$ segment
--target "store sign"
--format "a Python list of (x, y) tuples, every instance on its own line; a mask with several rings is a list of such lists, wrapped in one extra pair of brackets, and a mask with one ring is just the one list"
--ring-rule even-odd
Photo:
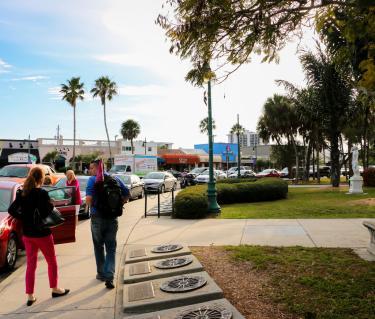
[(8, 162), (11, 163), (29, 163), (29, 155), (30, 157), (30, 162), (32, 163), (36, 163), (37, 158), (34, 155), (26, 153), (13, 153), (8, 156)]

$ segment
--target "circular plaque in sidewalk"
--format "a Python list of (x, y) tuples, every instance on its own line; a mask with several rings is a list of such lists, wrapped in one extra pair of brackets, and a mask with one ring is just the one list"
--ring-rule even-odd
[(183, 246), (179, 244), (167, 244), (165, 245), (160, 245), (153, 248), (152, 249), (151, 251), (154, 253), (165, 253), (177, 251), (183, 248)]
[(155, 267), (161, 269), (170, 269), (182, 267), (191, 264), (193, 261), (194, 260), (190, 257), (175, 257), (177, 258), (172, 258), (164, 260), (161, 261), (155, 264)]
[(207, 281), (204, 277), (200, 276), (184, 275), (168, 281), (163, 283), (160, 287), (161, 290), (166, 292), (175, 293), (186, 292), (198, 289), (204, 286), (207, 282)]

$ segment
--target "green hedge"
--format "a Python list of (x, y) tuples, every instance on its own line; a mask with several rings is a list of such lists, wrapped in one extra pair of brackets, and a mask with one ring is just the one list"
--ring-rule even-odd
[(375, 168), (369, 168), (364, 170), (363, 175), (364, 186), (371, 187), (375, 187)]
[(248, 182), (253, 182), (257, 181), (257, 179), (256, 177), (252, 177), (250, 178), (232, 178), (222, 179), (217, 181), (217, 184), (234, 184)]
[[(251, 202), (268, 201), (287, 198), (288, 186), (285, 181), (275, 178), (264, 178), (254, 182), (224, 183), (217, 183), (217, 198), (219, 204), (228, 204), (246, 202)], [(176, 197), (173, 217), (178, 218), (184, 218), (191, 219), (207, 217), (207, 185), (197, 185), (185, 189), (178, 193)]]

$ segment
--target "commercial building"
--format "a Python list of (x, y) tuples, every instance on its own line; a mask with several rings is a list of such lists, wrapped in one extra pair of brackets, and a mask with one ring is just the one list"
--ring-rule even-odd
[[(217, 159), (217, 161), (214, 160), (214, 164), (215, 168), (221, 168), (226, 169), (227, 163), (229, 167), (234, 166), (237, 161), (238, 151), (238, 149), (237, 144), (231, 143), (223, 143), (217, 142), (219, 143), (213, 143), (213, 149), (214, 159)], [(203, 150), (207, 153), (207, 157), (208, 155), (209, 149), (209, 145), (207, 144), (196, 144), (195, 146), (194, 144), (194, 149), (198, 149)], [(207, 158), (207, 166), (208, 164), (208, 157)], [(218, 159), (220, 159), (219, 163)]]
[[(249, 131), (250, 130), (245, 130), (244, 134), (240, 134), (239, 138), (240, 146), (243, 147), (254, 147), (257, 145), (262, 144), (262, 142), (260, 138), (259, 137), (258, 133)], [(228, 143), (233, 143), (237, 144), (237, 135), (235, 134), (228, 134)]]
[(144, 141), (140, 140), (133, 141), (133, 147), (134, 149), (132, 153), (131, 141), (127, 140), (119, 140), (121, 143), (121, 154), (130, 155), (130, 154), (145, 155), (150, 155), (157, 156), (159, 148), (160, 149), (172, 149), (172, 147), (173, 143), (165, 142)]
[(38, 147), (38, 140), (28, 140), (6, 139), (0, 139), (0, 167), (10, 164), (33, 163), (39, 163), (41, 160), (41, 158)]

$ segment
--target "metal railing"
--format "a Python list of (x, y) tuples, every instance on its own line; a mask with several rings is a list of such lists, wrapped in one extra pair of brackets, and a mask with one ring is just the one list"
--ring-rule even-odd
[[(149, 195), (150, 197), (150, 199), (154, 199), (157, 196), (157, 209), (158, 213), (157, 215), (159, 219), (160, 217), (160, 204), (161, 204), (160, 200), (161, 196), (165, 198), (167, 198), (169, 197), (169, 193), (171, 193), (172, 201), (172, 216), (174, 212), (174, 203), (175, 197), (174, 193), (175, 191), (175, 187), (172, 187), (172, 188), (168, 193), (167, 197), (163, 196), (163, 192), (161, 191), (163, 187), (163, 185), (161, 185), (156, 189), (156, 193), (155, 190), (150, 191), (145, 188), (147, 187), (144, 187), (145, 201), (145, 206), (144, 217), (147, 218), (148, 197)], [(154, 196), (156, 196), (155, 197), (151, 197)]]

